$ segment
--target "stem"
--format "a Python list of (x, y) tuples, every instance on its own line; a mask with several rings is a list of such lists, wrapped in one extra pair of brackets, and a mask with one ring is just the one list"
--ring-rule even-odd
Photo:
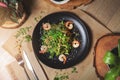
[(120, 38), (118, 41), (118, 56), (120, 59)]

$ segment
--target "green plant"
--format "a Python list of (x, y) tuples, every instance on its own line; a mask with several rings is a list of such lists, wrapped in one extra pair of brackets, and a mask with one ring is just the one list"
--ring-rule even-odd
[(9, 14), (8, 16), (6, 15), (8, 17), (9, 17), (10, 20), (14, 22), (18, 23), (18, 19), (22, 18), (24, 10), (23, 8), (22, 1), (23, 0), (0, 0), (0, 7), (2, 7), (2, 9), (8, 9), (6, 10), (10, 13)]
[(110, 66), (111, 66), (110, 69), (106, 74), (104, 78), (104, 80), (116, 80), (117, 77), (120, 76), (120, 38), (118, 41), (118, 55), (116, 55), (110, 51), (107, 51), (103, 59), (104, 63), (105, 63)]

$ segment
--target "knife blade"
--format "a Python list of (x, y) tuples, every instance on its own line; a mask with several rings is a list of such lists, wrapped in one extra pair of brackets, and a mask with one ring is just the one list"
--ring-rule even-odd
[(39, 80), (31, 64), (25, 51), (23, 51), (23, 55), (24, 61), (25, 61), (28, 68), (31, 72), (34, 78), (34, 80)]

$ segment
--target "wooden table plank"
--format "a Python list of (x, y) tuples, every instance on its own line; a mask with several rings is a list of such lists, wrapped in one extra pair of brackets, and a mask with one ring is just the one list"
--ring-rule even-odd
[(113, 32), (119, 32), (120, 34), (120, 6), (119, 8), (113, 16), (107, 25)]
[(116, 24), (117, 25), (119, 26), (120, 23), (118, 23), (119, 21), (119, 17), (120, 19), (119, 15), (120, 11), (118, 10), (120, 7), (120, 1), (118, 0), (113, 0), (115, 1), (111, 0), (94, 0), (92, 3), (86, 6), (88, 8), (85, 8), (85, 11), (88, 12), (88, 13), (99, 21), (104, 25), (108, 27), (111, 31), (120, 32), (120, 27), (114, 28)]

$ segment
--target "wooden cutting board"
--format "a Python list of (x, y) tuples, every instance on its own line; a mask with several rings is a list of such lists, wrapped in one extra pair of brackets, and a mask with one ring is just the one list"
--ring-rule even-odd
[(55, 4), (53, 3), (49, 0), (44, 0), (46, 1), (50, 4), (54, 5), (52, 6), (58, 7), (62, 9), (74, 9), (81, 5), (85, 5), (93, 1), (94, 0), (71, 0), (67, 3), (63, 4)]
[(109, 50), (110, 51), (114, 48), (118, 46), (118, 39), (120, 39), (120, 34), (108, 34), (103, 36), (99, 39), (98, 40), (95, 47), (95, 62), (96, 70), (98, 74), (101, 78), (104, 78), (105, 75), (109, 69), (109, 67), (103, 62), (103, 58), (107, 50), (108, 51)]
[[(26, 51), (32, 65), (35, 70), (36, 73), (41, 80), (42, 77), (42, 80), (47, 80), (48, 77), (49, 80), (53, 80), (57, 73), (60, 74), (65, 74), (63, 73), (69, 74), (69, 80), (98, 80), (97, 73), (96, 75), (94, 64), (94, 47), (97, 40), (98, 39), (102, 36), (106, 34), (111, 33), (111, 32), (102, 25), (99, 23), (94, 19), (83, 11), (78, 9), (74, 9), (76, 10), (72, 10), (69, 12), (73, 12), (81, 18), (87, 25), (87, 29), (88, 29), (91, 41), (91, 47), (89, 52), (86, 58), (80, 63), (76, 65), (75, 66), (77, 70), (77, 73), (72, 73), (71, 75), (72, 68), (65, 69), (59, 70), (60, 69), (55, 69), (48, 67), (39, 61), (37, 61), (36, 56), (35, 56), (33, 51), (31, 42), (27, 43), (24, 43), (22, 48)], [(32, 32), (34, 28), (37, 23), (34, 19), (36, 17), (40, 18), (50, 13), (58, 11), (63, 11), (63, 10), (60, 9), (50, 5), (42, 0), (38, 0), (33, 8), (32, 12), (30, 16), (24, 25), (20, 27), (32, 26), (32, 30), (30, 34), (32, 34)], [(20, 56), (20, 54), (17, 54), (16, 44), (16, 40), (14, 36), (17, 33), (15, 33), (4, 43), (3, 48), (9, 52), (13, 57)], [(46, 74), (45, 76), (42, 71), (43, 70), (44, 70)], [(15, 66), (12, 66), (13, 70)], [(69, 11), (70, 10), (65, 10), (65, 11)], [(47, 75), (47, 78), (44, 77)], [(45, 6), (46, 5), (48, 6)], [(49, 8), (50, 7), (52, 8)]]

